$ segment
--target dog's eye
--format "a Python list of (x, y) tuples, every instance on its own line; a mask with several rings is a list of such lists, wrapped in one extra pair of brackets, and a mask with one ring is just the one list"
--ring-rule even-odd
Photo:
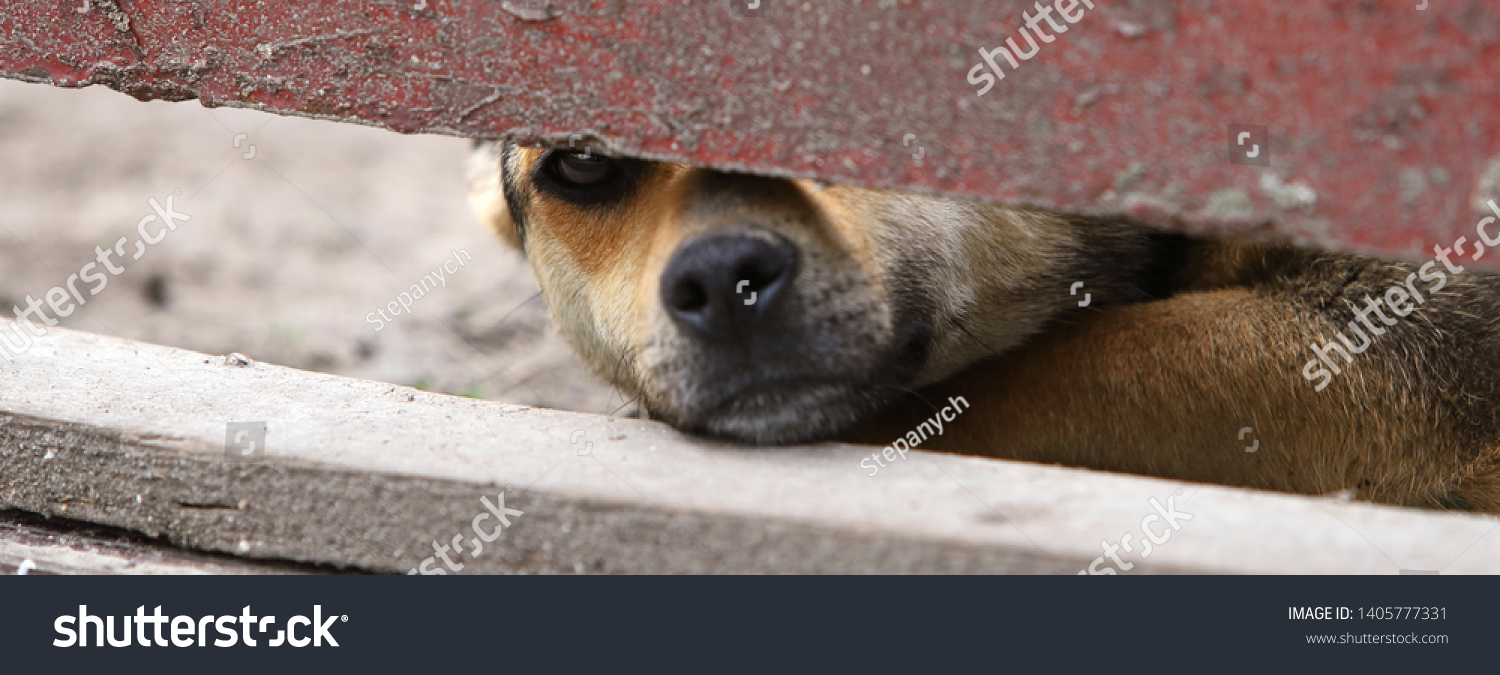
[(586, 153), (564, 151), (555, 154), (551, 163), (550, 172), (554, 178), (565, 185), (572, 187), (588, 187), (598, 185), (614, 177), (618, 172), (618, 167), (614, 160), (604, 156)]

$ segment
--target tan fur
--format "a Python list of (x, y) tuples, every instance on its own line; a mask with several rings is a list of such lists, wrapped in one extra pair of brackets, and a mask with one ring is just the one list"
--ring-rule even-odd
[[(934, 402), (964, 395), (975, 409), (926, 446), (935, 449), (1310, 494), (1353, 490), (1359, 498), (1408, 505), (1442, 505), (1451, 492), (1462, 491), (1471, 507), (1492, 512), (1498, 508), (1494, 470), (1460, 460), (1460, 441), (1445, 432), (1431, 401), (1357, 397), (1368, 405), (1347, 406), (1359, 388), (1384, 385), (1366, 381), (1367, 372), (1333, 382), (1344, 391), (1313, 392), (1297, 373), (1304, 336), (1289, 324), (1265, 320), (1279, 312), (1241, 288), (1188, 294), (1153, 303), (1110, 308), (1054, 332), (1004, 358), (987, 362), (928, 393)], [(913, 426), (918, 415), (901, 422), (887, 421), (883, 433), (866, 431), (864, 437), (876, 443)], [(1246, 426), (1254, 430), (1241, 441), (1238, 432)]]

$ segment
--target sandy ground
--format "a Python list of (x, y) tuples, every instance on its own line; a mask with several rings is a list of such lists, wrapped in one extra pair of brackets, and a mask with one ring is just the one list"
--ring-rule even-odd
[[(609, 412), (623, 405), (617, 393), (591, 380), (552, 329), (531, 272), (522, 259), (488, 233), (468, 210), (463, 173), (470, 143), (457, 138), (401, 135), (371, 128), (180, 103), (140, 102), (102, 87), (74, 90), (0, 80), (0, 306), (8, 314), (29, 295), (39, 299), (122, 237), (129, 239), (113, 263), (125, 269), (94, 297), (87, 293), (97, 282), (78, 282), (87, 303), (60, 322), (63, 327), (218, 354), (240, 352), (255, 360), (498, 400), (593, 412)], [(412, 305), (414, 310), (377, 330), (366, 318), (461, 252), (464, 265)], [(171, 195), (174, 209), (191, 218), (135, 258), (138, 223)], [(144, 227), (154, 237), (160, 218)]]

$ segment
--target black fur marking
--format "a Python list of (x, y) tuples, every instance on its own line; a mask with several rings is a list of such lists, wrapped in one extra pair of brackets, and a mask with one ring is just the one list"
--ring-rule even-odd
[(515, 152), (515, 144), (509, 141), (503, 142), (500, 163), (500, 180), (507, 207), (521, 244), (523, 256), (526, 251), (526, 225), (527, 209), (518, 182), (511, 179), (506, 170), (509, 163)]
[(1158, 231), (1134, 224), (1124, 225), (1112, 219), (1081, 216), (1072, 218), (1079, 223), (1077, 230), (1082, 241), (1079, 247), (1080, 256), (1070, 270), (1066, 270), (1067, 282), (1084, 281), (1087, 288), (1092, 289), (1095, 305), (1138, 303), (1168, 298), (1184, 290), (1191, 281), (1184, 272), (1196, 241), (1185, 235)]
[(652, 169), (653, 163), (624, 158), (613, 158), (618, 173), (609, 180), (597, 185), (575, 186), (562, 181), (554, 175), (554, 165), (561, 153), (570, 152), (565, 149), (554, 149), (544, 154), (531, 171), (531, 183), (538, 192), (580, 208), (607, 208), (619, 205), (634, 194), (643, 176)]
[(1152, 232), (1147, 235), (1148, 257), (1146, 264), (1139, 273), (1138, 289), (1150, 299), (1165, 299), (1181, 291), (1189, 281), (1182, 272), (1195, 243), (1188, 237), (1180, 234), (1160, 232)]
[(893, 381), (905, 386), (910, 384), (921, 372), (929, 357), (936, 333), (934, 326), (938, 313), (937, 303), (928, 292), (914, 284), (897, 282), (891, 288), (893, 321), (895, 328), (893, 348), (899, 350), (891, 365)]

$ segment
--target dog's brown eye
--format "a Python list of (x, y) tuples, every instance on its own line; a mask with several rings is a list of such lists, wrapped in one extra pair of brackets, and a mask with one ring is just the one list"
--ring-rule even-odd
[(561, 182), (570, 186), (579, 187), (593, 186), (612, 178), (618, 170), (614, 161), (601, 155), (573, 152), (559, 152), (553, 163), (553, 175)]

